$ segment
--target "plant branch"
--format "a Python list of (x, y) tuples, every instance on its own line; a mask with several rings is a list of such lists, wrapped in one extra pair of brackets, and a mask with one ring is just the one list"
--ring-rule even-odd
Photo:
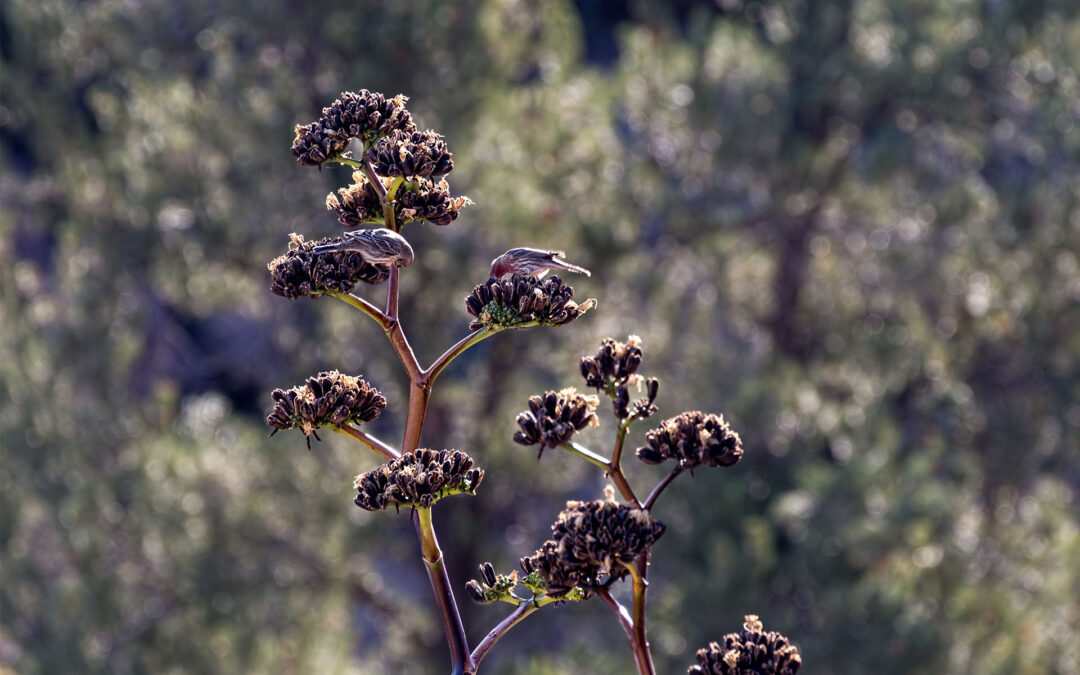
[(362, 162), (363, 171), (369, 182), (371, 182), (379, 197), (382, 205), (384, 221), (385, 227), (395, 232), (399, 231), (395, 218), (395, 209), (388, 196), (387, 189), (375, 171), (365, 149)]
[(345, 165), (360, 169), (364, 169), (364, 165), (361, 161), (346, 157), (342, 155), (338, 155), (328, 159), (327, 161), (333, 161), (343, 165)]
[(334, 431), (350, 437), (362, 443), (386, 459), (391, 460), (397, 459), (401, 454), (391, 446), (359, 429), (348, 424), (341, 424), (343, 425), (329, 427)]
[(402, 444), (402, 452), (414, 452), (419, 446), (419, 442), (430, 394), (430, 387), (413, 382), (410, 386), (406, 426)]
[[(392, 324), (386, 331), (388, 337), (392, 345), (399, 357), (409, 376), (411, 382), (415, 383), (421, 379), (421, 370), (417, 359), (404, 333), (400, 324), (397, 320), (393, 320)], [(412, 405), (410, 399), (410, 410)], [(419, 421), (422, 423), (422, 416)]]
[(606, 471), (610, 472), (611, 466), (608, 460), (585, 447), (572, 441), (569, 441), (560, 445), (560, 447), (578, 456)]
[(627, 565), (633, 580), (633, 594), (634, 598), (633, 613), (634, 646), (639, 659), (639, 670), (643, 662), (648, 668), (642, 672), (654, 673), (655, 670), (646, 634), (646, 596), (648, 585), (647, 576), (648, 560), (651, 553), (647, 550), (638, 557), (635, 566)]
[(422, 554), (425, 565), (439, 609), (451, 654), (453, 668), (452, 673), (475, 672), (475, 666), (469, 651), (467, 639), (445, 566), (443, 556), (432, 524), (430, 508), (417, 508), (412, 515), (417, 534), (421, 542)]
[(459, 341), (440, 356), (428, 369), (423, 372), (429, 386), (441, 372), (458, 356), (474, 345), (503, 330), (503, 327), (490, 326), (474, 332)]
[(404, 177), (397, 177), (392, 180), (390, 185), (386, 192), (385, 198), (386, 202), (390, 203), (394, 202), (397, 193), (400, 187), (404, 184), (405, 180)]
[(609, 469), (609, 475), (625, 500), (639, 507), (641, 504), (621, 469), (621, 457), (627, 430), (634, 418), (631, 414), (626, 421), (619, 424), (616, 435), (615, 442)]
[(384, 313), (391, 321), (398, 321), (399, 299), (399, 292), (400, 270), (397, 266), (391, 263), (387, 291), (386, 308)]
[(351, 294), (335, 292), (328, 292), (327, 295), (338, 299), (344, 302), (366, 314), (378, 322), (384, 331), (388, 331), (393, 322), (387, 315), (368, 301), (355, 295)]
[(642, 656), (639, 652), (633, 621), (627, 609), (613, 598), (606, 587), (601, 587), (596, 590), (597, 595), (612, 609), (630, 642), (638, 670), (639, 675), (656, 675), (651, 668), (651, 659), (643, 661)]
[(650, 510), (659, 496), (663, 491), (684, 469), (679, 465), (676, 465), (654, 488), (648, 496), (642, 507), (646, 510)]
[(540, 608), (534, 601), (530, 600), (521, 603), (507, 616), (496, 625), (474, 649), (471, 656), (475, 667), (479, 667), (482, 660), (500, 638), (527, 616)]

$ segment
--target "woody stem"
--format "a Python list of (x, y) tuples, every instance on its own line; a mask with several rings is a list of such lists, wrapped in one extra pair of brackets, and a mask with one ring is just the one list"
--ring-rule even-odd
[(625, 500), (640, 508), (641, 504), (621, 469), (621, 457), (629, 424), (633, 419), (632, 415), (626, 422), (620, 423), (617, 430), (610, 468), (609, 475)]

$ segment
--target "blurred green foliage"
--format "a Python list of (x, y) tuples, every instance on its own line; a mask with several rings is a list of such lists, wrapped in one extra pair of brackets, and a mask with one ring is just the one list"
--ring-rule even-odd
[[(362, 513), (350, 504), (352, 475), (377, 465), (377, 457), (335, 437), (307, 452), (297, 433), (265, 438), (269, 391), (328, 367), (363, 374), (389, 396), (390, 408), (370, 430), (388, 441), (400, 435), (406, 383), (378, 329), (340, 302), (287, 302), (269, 293), (265, 262), (285, 249), (288, 232), (327, 237), (338, 230), (322, 196), (348, 180), (347, 169), (302, 170), (287, 153), (294, 123), (307, 123), (344, 88), (406, 93), (417, 122), (443, 132), (456, 156), (452, 185), (478, 202), (449, 228), (407, 227), (420, 262), (403, 277), (403, 319), (425, 363), (466, 332), (463, 299), (496, 255), (514, 244), (560, 248), (595, 274), (572, 282), (601, 307), (567, 328), (501, 334), (458, 360), (436, 386), (423, 443), (467, 449), (488, 472), (477, 498), (450, 500), (436, 515), (452, 578), (462, 585), (484, 559), (506, 572), (541, 542), (565, 498), (596, 498), (603, 479), (569, 457), (547, 452), (542, 462), (510, 441), (515, 413), (540, 389), (578, 384), (577, 359), (607, 337), (643, 336), (646, 374), (661, 377), (660, 416), (697, 408), (725, 413), (742, 434), (748, 454), (737, 467), (680, 478), (655, 511), (669, 528), (653, 553), (650, 634), (660, 672), (682, 672), (695, 650), (755, 613), (799, 644), (809, 673), (1079, 673), (1080, 307), (1080, 6), (1069, 0), (867, 0), (639, 3), (489, 0), (348, 3), (12, 0), (1, 5), (0, 216), (0, 664), (21, 673), (440, 672), (447, 654), (407, 516)], [(514, 630), (484, 664), (500, 673), (628, 673), (625, 639), (605, 607), (596, 602), (543, 610)], [(474, 642), (505, 610), (472, 605), (458, 592)], [(644, 492), (664, 472), (633, 462), (629, 479)], [(583, 438), (596, 451), (611, 443), (609, 423)]]

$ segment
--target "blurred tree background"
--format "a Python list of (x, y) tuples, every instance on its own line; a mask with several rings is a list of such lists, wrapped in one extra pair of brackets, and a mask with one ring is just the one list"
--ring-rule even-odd
[[(576, 362), (604, 337), (643, 336), (646, 374), (661, 377), (660, 419), (691, 408), (725, 413), (745, 439), (746, 459), (734, 468), (679, 479), (655, 510), (669, 528), (654, 553), (649, 630), (660, 673), (684, 672), (697, 648), (738, 627), (747, 612), (794, 639), (810, 673), (1080, 673), (1080, 372), (1080, 5), (1070, 0), (679, 0), (671, 3), (544, 0), (376, 1), (331, 7), (283, 0), (218, 2), (7, 0), (0, 5), (0, 199), (0, 668), (22, 673), (442, 673), (448, 657), (408, 517), (355, 509), (351, 477), (378, 464), (378, 457), (336, 436), (307, 450), (295, 431), (266, 440), (269, 391), (330, 367), (364, 375), (387, 394), (391, 407), (369, 430), (388, 441), (399, 439), (407, 384), (377, 326), (333, 299), (290, 302), (270, 294), (265, 262), (284, 251), (291, 231), (315, 238), (341, 231), (322, 198), (349, 179), (347, 168), (302, 169), (288, 152), (294, 124), (309, 122), (345, 88), (407, 94), (416, 122), (444, 133), (457, 161), (451, 184), (477, 201), (451, 227), (406, 227), (421, 262), (403, 276), (403, 320), (424, 363), (466, 332), (464, 299), (494, 256), (515, 244), (560, 248), (595, 274), (569, 280), (600, 309), (568, 327), (503, 333), (460, 358), (437, 385), (422, 444), (468, 450), (489, 473), (476, 498), (449, 500), (435, 515), (470, 635), (475, 641), (507, 611), (470, 604), (460, 588), (484, 559), (506, 572), (541, 542), (566, 498), (597, 498), (603, 478), (575, 459), (548, 451), (542, 460), (509, 440), (530, 393), (580, 383)], [(514, 630), (484, 664), (496, 673), (627, 673), (633, 666), (623, 635), (605, 606), (596, 602), (545, 609)], [(630, 460), (630, 480), (644, 491), (665, 472)], [(596, 450), (610, 447), (610, 417), (584, 440)]]

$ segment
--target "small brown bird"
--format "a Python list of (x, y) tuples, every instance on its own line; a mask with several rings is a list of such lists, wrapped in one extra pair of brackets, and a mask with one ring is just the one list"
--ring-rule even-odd
[(513, 248), (492, 261), (490, 272), (490, 276), (499, 278), (508, 273), (512, 274), (533, 275), (537, 278), (543, 278), (549, 270), (565, 270), (591, 276), (591, 271), (558, 258), (566, 255), (561, 251), (553, 251), (528, 248)]
[(311, 251), (315, 253), (322, 253), (346, 251), (355, 251), (360, 253), (366, 263), (373, 264), (393, 264), (398, 267), (406, 267), (412, 264), (415, 252), (405, 238), (389, 229), (378, 228), (376, 229), (363, 229), (343, 232), (343, 242), (316, 246)]

